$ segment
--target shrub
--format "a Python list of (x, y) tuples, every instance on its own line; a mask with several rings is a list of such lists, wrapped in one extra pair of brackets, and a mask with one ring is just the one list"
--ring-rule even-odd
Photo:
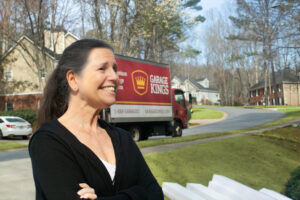
[(295, 200), (300, 200), (300, 165), (299, 167), (295, 169), (295, 170), (291, 172), (291, 176), (288, 181), (285, 185), (285, 195)]
[(33, 125), (34, 125), (36, 118), (37, 111), (35, 110), (16, 110), (14, 111), (0, 112), (0, 116), (16, 116), (20, 117), (24, 119)]

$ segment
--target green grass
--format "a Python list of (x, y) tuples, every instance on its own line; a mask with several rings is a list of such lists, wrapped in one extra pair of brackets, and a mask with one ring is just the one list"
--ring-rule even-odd
[(192, 110), (193, 110), (192, 114), (192, 118), (190, 119), (218, 119), (222, 118), (224, 114), (222, 112), (210, 109), (201, 108), (197, 108), (193, 107)]
[(257, 136), (259, 136), (273, 138), (281, 140), (284, 140), (292, 142), (300, 143), (300, 128), (298, 127), (292, 127), (291, 126), (287, 127), (278, 129), (255, 134)]
[(188, 182), (200, 183), (207, 186), (213, 174), (223, 175), (227, 177), (249, 186), (255, 189), (259, 189), (265, 187), (283, 193), (284, 185), (289, 177), (291, 171), (300, 165), (300, 143), (290, 142), (286, 140), (278, 140), (266, 137), (250, 136), (244, 136), (205, 143), (181, 148), (163, 152), (148, 154), (144, 156), (154, 175), (160, 184), (163, 182), (175, 182), (184, 185)]
[(26, 144), (22, 144), (15, 142), (0, 142), (0, 151), (8, 150), (13, 149), (26, 148), (27, 146)]

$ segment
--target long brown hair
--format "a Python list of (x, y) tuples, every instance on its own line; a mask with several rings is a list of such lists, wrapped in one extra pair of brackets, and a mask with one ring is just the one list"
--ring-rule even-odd
[(84, 67), (88, 57), (91, 50), (95, 48), (107, 48), (113, 51), (113, 48), (108, 44), (103, 41), (94, 39), (83, 39), (75, 42), (65, 49), (61, 57), (57, 66), (50, 76), (45, 86), (42, 100), (40, 108), (38, 112), (37, 119), (37, 128), (41, 127), (43, 124), (61, 116), (65, 113), (68, 107), (70, 89), (66, 77), (67, 72), (70, 70), (78, 74), (80, 74)]

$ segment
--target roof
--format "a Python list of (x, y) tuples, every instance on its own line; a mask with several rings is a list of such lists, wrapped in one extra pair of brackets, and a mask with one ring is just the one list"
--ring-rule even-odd
[[(276, 72), (275, 73), (276, 84), (282, 84), (284, 82), (300, 83), (300, 80), (294, 72), (288, 69), (284, 69)], [(253, 89), (263, 88), (265, 86), (265, 82), (266, 81), (262, 80), (261, 81), (257, 83), (250, 87), (250, 90)], [(267, 85), (269, 86), (269, 84), (267, 81)], [(271, 80), (272, 82), (272, 77)]]
[[(23, 39), (27, 39), (30, 43), (34, 44), (33, 40), (29, 37), (31, 36), (24, 35), (22, 36), (21, 36), (17, 42), (6, 52), (5, 53), (2, 57), (1, 59), (2, 59), (8, 55)], [(45, 47), (44, 47), (46, 52), (46, 56), (47, 55), (53, 59), (58, 60), (60, 59), (61, 55), (62, 54), (57, 54), (53, 51)], [(63, 30), (65, 33), (65, 37), (69, 35), (73, 37), (77, 40), (78, 40), (80, 39), (73, 34), (64, 30)], [(39, 48), (41, 49), (40, 46)]]
[(210, 87), (208, 88), (203, 87), (202, 85), (198, 83), (199, 79), (195, 80), (197, 79), (189, 78), (189, 80), (193, 85), (197, 87), (197, 89), (201, 90), (205, 90), (213, 92), (218, 92), (218, 89)]
[(206, 79), (206, 77), (201, 77), (203, 78), (196, 79), (197, 82), (202, 81)]
[[(31, 44), (35, 44), (34, 43), (28, 36), (24, 35), (21, 37), (20, 37), (18, 41), (7, 51), (5, 53), (2, 57), (1, 59), (4, 59), (9, 53), (13, 51), (13, 49), (15, 49), (17, 45), (19, 45), (23, 39), (24, 39), (28, 40)], [(47, 54), (50, 58), (55, 59), (57, 59), (53, 56), (59, 55), (57, 54), (55, 55), (54, 52), (49, 49), (45, 48), (46, 50), (46, 56)], [(41, 49), (40, 47), (37, 48)]]
[(53, 51), (45, 47), (44, 47), (46, 52), (57, 60), (59, 60), (60, 59), (62, 54), (57, 54)]
[(181, 76), (176, 76), (173, 78), (176, 78), (180, 80), (182, 82), (183, 82), (188, 78)]

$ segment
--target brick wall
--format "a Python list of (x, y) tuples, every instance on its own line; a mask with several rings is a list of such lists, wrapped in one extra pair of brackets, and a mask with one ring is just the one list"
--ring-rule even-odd
[(8, 102), (13, 102), (13, 110), (33, 109), (38, 109), (39, 100), (41, 99), (41, 94), (32, 94), (28, 95), (23, 95), (5, 96), (1, 96), (0, 99), (0, 111), (5, 111), (5, 103)]

